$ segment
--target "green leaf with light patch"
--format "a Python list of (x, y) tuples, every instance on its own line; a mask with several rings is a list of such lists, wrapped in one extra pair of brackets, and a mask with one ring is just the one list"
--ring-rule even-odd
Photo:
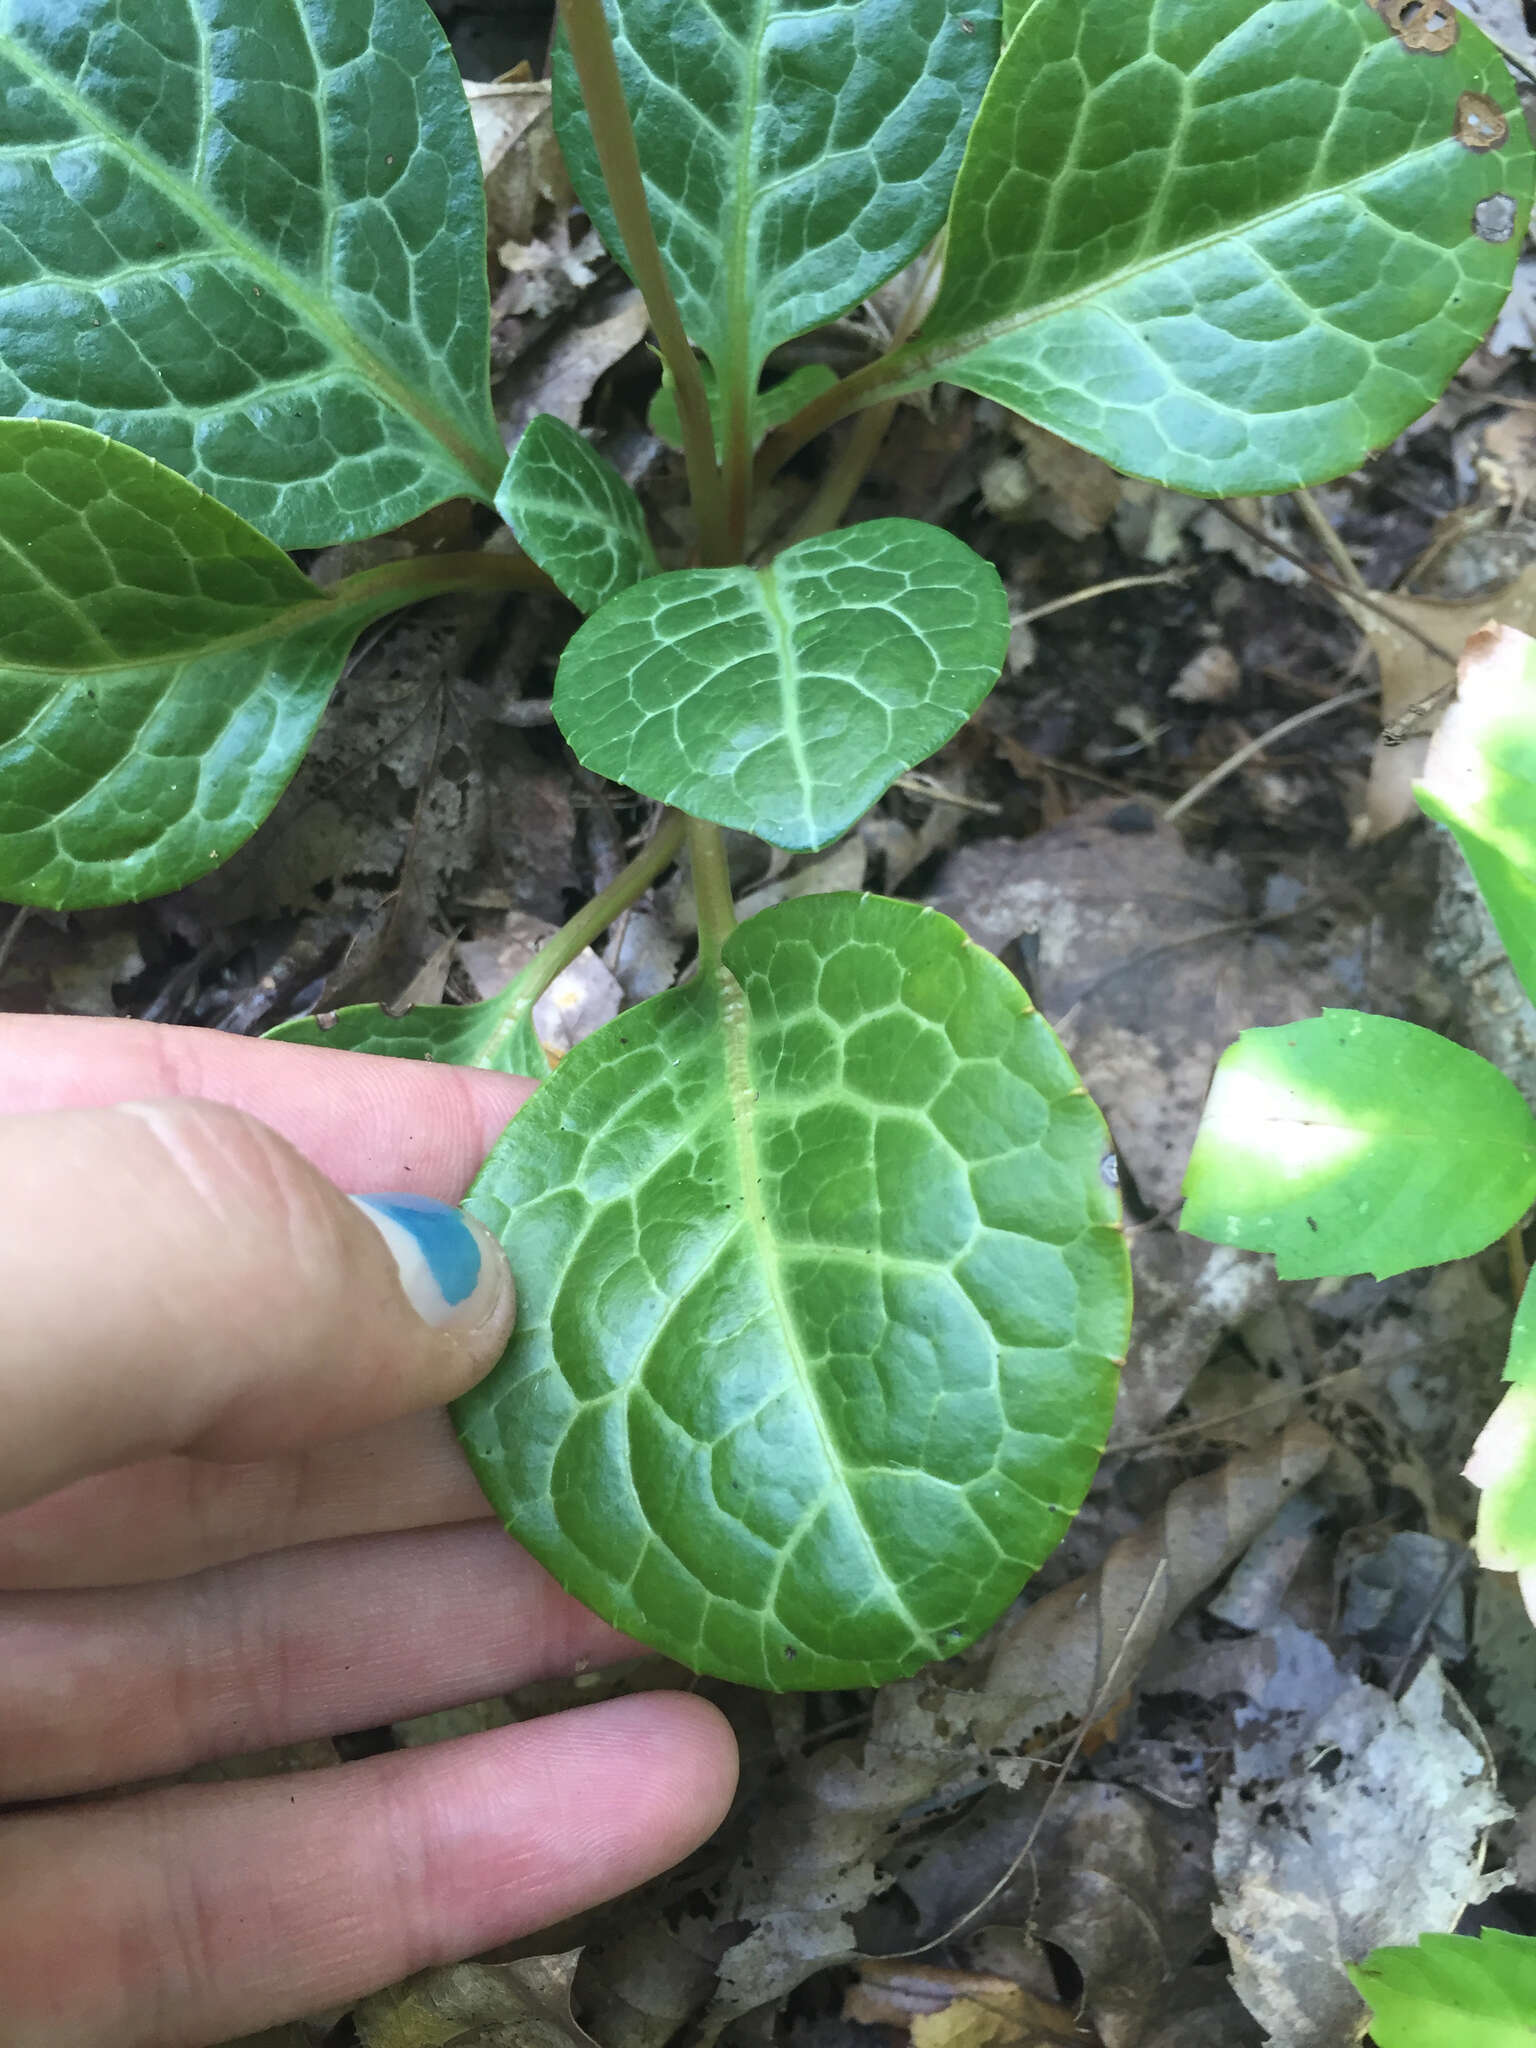
[[(792, 417), (801, 407), (836, 384), (837, 376), (826, 364), (809, 364), (799, 367), (776, 384), (755, 391), (751, 407), (749, 437), (753, 449), (771, 431)], [(649, 408), (648, 423), (653, 434), (679, 452), (684, 444), (674, 385), (669, 372), (664, 369), (662, 383)], [(723, 456), (727, 429), (718, 378), (707, 361), (699, 365), (714, 428), (717, 458)]]
[(1479, 886), (1514, 969), (1529, 995), (1536, 999), (1536, 642), (1511, 627), (1495, 626), (1473, 635), (1462, 661), (1456, 698), (1431, 741), (1423, 778), (1415, 790), (1422, 810), (1451, 829)]
[(944, 379), (996, 400), (1129, 472), (1203, 495), (1273, 492), (1344, 473), (1394, 437), (1433, 402), (1500, 312), (1529, 215), (1533, 155), (1518, 97), (1498, 52), (1467, 19), (1445, 52), (1411, 51), (1362, 0), (1035, 0), (1022, 10), (980, 109), (953, 195), (943, 288), (917, 339), (865, 377), (874, 398)]
[[(799, 0), (725, 0), (691, 11), (681, 34), (676, 0), (605, 0), (656, 234), (685, 326), (733, 393), (751, 393), (771, 349), (857, 304), (919, 251), (941, 225), (965, 140), (998, 51), (998, 0), (848, 0), (808, 7)], [(561, 39), (554, 70), (555, 129), (577, 193), (610, 250), (625, 255), (569, 54)]]
[(178, 888), (226, 859), (269, 813), (301, 759), (356, 635), (373, 618), (455, 582), (451, 568), (426, 562), (389, 565), (322, 592), (277, 547), (225, 506), (142, 454), (75, 425), (30, 419), (0, 421), (0, 900), (67, 910), (130, 901)]
[(1184, 1181), (1183, 1229), (1208, 1240), (1275, 1254), (1281, 1279), (1370, 1272), (1380, 1279), (1408, 1269), (1473, 1255), (1504, 1233), (1536, 1199), (1536, 1122), (1516, 1088), (1486, 1060), (1433, 1032), (1396, 1020), (1347, 1010), (1325, 1010), (1320, 1017), (1244, 1032), (1219, 1061)]
[(660, 570), (636, 493), (575, 429), (551, 415), (537, 415), (518, 440), (496, 498), (497, 508), (527, 553), (580, 609), (590, 613), (621, 591)]
[(1536, 1938), (1486, 1926), (1477, 1937), (1437, 1933), (1421, 1934), (1416, 1946), (1376, 1948), (1359, 1966), (1347, 1966), (1352, 1983), (1372, 2009), (1370, 2036), (1379, 2048), (1528, 2048), (1536, 2029)]
[(456, 1424), (479, 1480), (510, 1529), (584, 1604), (697, 1670), (772, 1689), (877, 1684), (960, 1649), (993, 1620), (1061, 1537), (1091, 1478), (1110, 1422), (1129, 1315), (1128, 1271), (1103, 1122), (1053, 1035), (1007, 970), (936, 912), (880, 898), (830, 895), (785, 902), (738, 928), (718, 968), (625, 1014), (576, 1047), (501, 1138), (467, 1203), (504, 1241), (519, 1285), (518, 1331), (499, 1366), (455, 1406)]
[(181, 471), (288, 548), (381, 533), (458, 494), (492, 498), (505, 463), (488, 391), (489, 319), (481, 169), (462, 87), (442, 30), (420, 0), (0, 0), (0, 414), (47, 414), (94, 427)]
[(614, 598), (579, 629), (559, 663), (553, 701), (556, 718), (583, 765), (706, 820), (752, 832), (783, 848), (818, 848), (841, 834), (901, 774), (944, 744), (981, 702), (1001, 671), (1009, 634), (1007, 600), (997, 571), (952, 535), (912, 520), (883, 520), (858, 525), (790, 547), (765, 569), (700, 569), (654, 577)]

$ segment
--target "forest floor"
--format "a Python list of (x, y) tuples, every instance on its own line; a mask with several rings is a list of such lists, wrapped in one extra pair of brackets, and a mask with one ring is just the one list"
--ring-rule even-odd
[[(1007, 961), (1061, 1033), (1116, 1137), (1138, 1284), (1137, 1327), (1109, 1456), (1061, 1549), (995, 1630), (962, 1659), (876, 1693), (771, 1697), (703, 1682), (739, 1732), (744, 1776), (731, 1819), (686, 1866), (537, 1940), (259, 2038), (277, 2048), (705, 2048), (723, 2033), (746, 2048), (1243, 2048), (1340, 2048), (1362, 2022), (1341, 1961), (1432, 1927), (1536, 1929), (1536, 1638), (1511, 1581), (1479, 1572), (1468, 1548), (1476, 1497), (1459, 1472), (1496, 1398), (1512, 1303), (1505, 1253), (1398, 1279), (1277, 1284), (1271, 1262), (1178, 1234), (1179, 1181), (1214, 1060), (1239, 1030), (1344, 1005), (1433, 1024), (1498, 1059), (1536, 1102), (1536, 1028), (1445, 838), (1416, 815), (1407, 789), (1423, 742), (1383, 748), (1381, 727), (1451, 680), (1460, 641), (1487, 617), (1536, 630), (1536, 255), (1525, 256), (1506, 316), (1433, 412), (1358, 473), (1303, 498), (1213, 506), (1132, 481), (988, 403), (949, 389), (902, 409), (850, 515), (938, 518), (999, 566), (1016, 621), (1005, 678), (967, 728), (831, 850), (795, 859), (736, 844), (732, 872), (749, 909), (807, 890), (869, 887), (939, 905)], [(558, 598), (428, 606), (376, 634), (355, 656), (315, 749), (274, 818), (224, 870), (176, 896), (121, 911), (17, 920), (0, 943), (0, 1007), (143, 1017), (245, 1033), (347, 1000), (433, 1001), (493, 992), (545, 932), (614, 875), (647, 809), (576, 766), (547, 713), (554, 665), (576, 617)], [(658, 541), (682, 561), (690, 541), (679, 461), (645, 426), (656, 374), (637, 297), (566, 205), (537, 86), (484, 98), (493, 222), (498, 403), (509, 437), (537, 409), (585, 428), (655, 507)], [(565, 1044), (686, 971), (694, 941), (678, 884), (664, 884), (558, 983), (543, 1033)], [(698, 1682), (654, 1659), (202, 1774), (314, 1768), (639, 1688)], [(542, 56), (548, 7), (440, 5), (469, 77)], [(818, 353), (855, 363), (879, 343), (878, 303), (813, 340)], [(322, 576), (469, 526), (453, 507), (435, 525), (313, 564)], [(815, 487), (812, 455), (777, 485), (764, 520), (787, 522)], [(1516, 5), (1504, 32), (1536, 60)]]

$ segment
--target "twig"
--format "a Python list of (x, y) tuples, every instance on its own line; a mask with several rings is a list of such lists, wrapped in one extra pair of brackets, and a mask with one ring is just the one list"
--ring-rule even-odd
[(5, 972), (16, 944), (29, 917), (31, 906), (22, 904), (16, 910), (0, 940), (0, 973)]
[(1308, 489), (1300, 486), (1293, 494), (1304, 517), (1344, 580), (1356, 595), (1370, 595), (1369, 587), (1333, 525), (1325, 516)]
[(1095, 584), (1042, 604), (1015, 616), (1013, 624), (1031, 624), (1040, 619), (1078, 604), (1122, 590), (1166, 585), (1183, 580), (1193, 573), (1191, 566), (1181, 566), (1157, 573), (1122, 577)]
[(1164, 810), (1164, 822), (1173, 822), (1257, 754), (1288, 734), (1338, 709), (1364, 701), (1376, 695), (1378, 686), (1370, 685), (1348, 691), (1298, 712), (1241, 747)]

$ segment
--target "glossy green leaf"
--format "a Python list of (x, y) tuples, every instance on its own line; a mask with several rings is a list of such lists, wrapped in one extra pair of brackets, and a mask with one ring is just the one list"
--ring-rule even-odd
[(1009, 632), (1006, 596), (996, 570), (953, 536), (919, 522), (881, 519), (800, 543), (766, 567), (680, 571), (651, 579), (618, 596), (580, 628), (560, 661), (553, 698), (555, 716), (584, 766), (705, 819), (749, 831), (785, 848), (819, 847), (845, 831), (896, 777), (945, 743), (985, 697), (1001, 670)]
[(402, 591), (394, 570), (351, 581), (324, 595), (280, 550), (228, 508), (136, 451), (64, 422), (0, 419), (0, 900), (69, 909), (127, 901), (177, 888), (227, 858), (266, 816), (296, 769), (361, 625), (425, 591)]
[(1372, 2010), (1371, 2037), (1377, 2048), (1529, 2048), (1536, 2035), (1536, 1938), (1486, 1926), (1477, 1938), (1439, 1933), (1423, 1933), (1414, 1947), (1388, 1947), (1375, 1949), (1361, 1965), (1349, 1967), (1350, 1979)]
[(322, 544), (384, 531), (457, 494), (494, 495), (504, 459), (488, 396), (489, 318), (480, 165), (462, 88), (448, 46), (422, 0), (0, 0), (0, 413), (52, 415), (92, 426), (179, 470), (286, 546)]
[[(976, 122), (951, 208), (944, 285), (920, 336), (893, 360), (878, 396), (944, 379), (994, 399), (1133, 473), (1208, 496), (1278, 491), (1347, 471), (1427, 409), (1499, 313), (1523, 238), (1532, 186), (1532, 145), (1504, 62), (1469, 20), (1446, 52), (1409, 51), (1362, 0), (1033, 0), (1008, 43)], [(1465, 118), (1469, 93), (1496, 103), (1494, 120)]]
[(1463, 659), (1456, 698), (1431, 742), (1423, 778), (1415, 789), (1421, 809), (1452, 830), (1481, 890), (1513, 966), (1528, 993), (1536, 999), (1536, 642), (1510, 627), (1494, 627), (1474, 636)]
[(1052, 1033), (1006, 970), (936, 912), (876, 897), (825, 896), (788, 901), (742, 925), (725, 945), (726, 965), (625, 1014), (576, 1047), (498, 1143), (467, 1204), (504, 1239), (519, 1284), (519, 1328), (502, 1362), (454, 1410), (475, 1473), (513, 1533), (589, 1608), (694, 1668), (762, 1687), (792, 1689), (874, 1684), (960, 1649), (994, 1618), (1053, 1547), (1082, 1498), (1105, 1441), (1128, 1324), (1129, 1278), (1103, 1124)]
[[(809, 8), (800, 0), (726, 0), (690, 11), (683, 34), (675, 0), (606, 0), (657, 237), (686, 328), (732, 389), (749, 393), (770, 350), (855, 305), (920, 250), (941, 225), (969, 127), (998, 51), (998, 0), (849, 0)], [(554, 74), (555, 127), (576, 190), (607, 244), (622, 259), (623, 251), (568, 52), (560, 48)]]
[(1536, 1288), (1526, 1285), (1514, 1319), (1503, 1378), (1512, 1385), (1481, 1432), (1463, 1476), (1481, 1491), (1476, 1536), (1477, 1556), (1488, 1570), (1530, 1572), (1536, 1565)]
[(643, 509), (633, 489), (576, 430), (549, 414), (533, 418), (516, 445), (496, 498), (497, 508), (525, 551), (581, 610), (589, 612), (660, 568), (648, 535)]
[[(774, 385), (755, 391), (751, 405), (749, 439), (754, 449), (769, 432), (793, 416), (804, 405), (837, 382), (836, 374), (825, 364), (805, 364)], [(671, 448), (682, 450), (683, 439), (674, 386), (668, 371), (663, 371), (663, 382), (649, 408), (648, 423), (653, 433)], [(724, 453), (726, 426), (718, 379), (708, 362), (701, 362), (700, 369), (713, 422), (717, 457)]]
[(533, 998), (513, 1004), (494, 998), (472, 1005), (414, 1005), (395, 1015), (376, 1003), (358, 1004), (318, 1016), (293, 1019), (262, 1034), (268, 1039), (378, 1055), (471, 1067), (539, 1079), (546, 1077), (551, 1068), (531, 1022)]
[(1536, 1200), (1536, 1121), (1513, 1085), (1482, 1057), (1416, 1025), (1352, 1011), (1330, 1010), (1291, 1025), (1245, 1031), (1218, 1063), (1185, 1178), (1181, 1228), (1212, 1241), (1275, 1254), (1281, 1279), (1370, 1272), (1378, 1277), (1475, 1254), (1498, 1237)]

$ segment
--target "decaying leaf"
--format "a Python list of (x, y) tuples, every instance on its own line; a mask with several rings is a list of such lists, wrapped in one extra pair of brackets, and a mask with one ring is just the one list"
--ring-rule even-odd
[(1353, 1679), (1303, 1731), (1287, 1776), (1275, 1783), (1230, 1784), (1220, 1800), (1215, 1865), (1221, 1900), (1213, 1920), (1229, 1944), (1237, 1991), (1277, 2048), (1332, 2048), (1354, 2038), (1365, 2011), (1344, 1970), (1380, 1944), (1409, 1941), (1422, 1931), (1452, 1928), (1463, 1908), (1505, 1881), (1480, 1875), (1483, 1839), (1489, 1826), (1510, 1816), (1485, 1758), (1455, 1723), (1456, 1700), (1431, 1659), (1402, 1699)]
[(550, 107), (550, 82), (508, 77), (488, 83), (465, 81), (485, 181), (489, 237), (494, 247), (507, 240), (521, 244), (530, 241), (542, 206), (561, 213), (574, 203), (574, 195), (555, 139)]
[(1056, 2044), (1075, 2044), (1075, 2048), (1098, 2048), (1091, 2031), (1080, 2025), (1062, 2004), (1044, 2001), (1007, 1977), (960, 1970), (921, 1959), (864, 1962), (844, 1998), (843, 2017), (863, 2025), (894, 2027), (907, 2031), (914, 2048), (1056, 2048)]
[(497, 1965), (471, 1962), (431, 1969), (365, 1999), (352, 2013), (360, 2048), (593, 2048), (590, 2040), (570, 2014), (570, 1986), (580, 1951)]

